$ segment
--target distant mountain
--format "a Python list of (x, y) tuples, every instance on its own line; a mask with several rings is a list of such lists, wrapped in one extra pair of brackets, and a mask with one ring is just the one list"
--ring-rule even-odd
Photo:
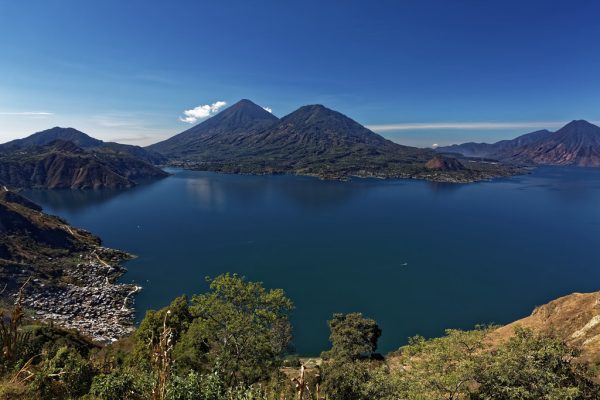
[(547, 130), (541, 130), (529, 133), (510, 140), (504, 140), (491, 144), (470, 142), (462, 144), (443, 147), (438, 147), (435, 151), (443, 153), (458, 153), (468, 157), (476, 157), (491, 158), (510, 151), (522, 146), (536, 142), (549, 136), (551, 132)]
[(99, 146), (103, 143), (102, 141), (91, 137), (84, 133), (73, 128), (54, 127), (54, 128), (49, 129), (35, 133), (25, 138), (14, 140), (0, 145), (0, 151), (11, 151), (17, 149), (21, 149), (34, 146), (42, 146), (54, 141), (57, 140), (69, 141), (82, 148)]
[(156, 165), (166, 161), (165, 157), (155, 152), (149, 151), (139, 146), (129, 145), (111, 142), (103, 142), (102, 140), (96, 139), (78, 130), (71, 128), (54, 127), (50, 129), (35, 133), (23, 139), (17, 139), (0, 145), (0, 154), (13, 152), (35, 146), (44, 146), (56, 140), (59, 140), (71, 142), (83, 149), (90, 149), (118, 154), (126, 154)]
[(113, 188), (122, 188), (135, 186), (137, 180), (163, 177), (167, 175), (164, 171), (142, 160), (125, 153), (116, 153), (100, 149), (102, 151), (86, 150), (69, 141), (56, 140), (47, 144), (39, 146), (30, 146), (6, 152), (0, 155), (0, 185), (11, 187), (70, 188), (82, 189)]
[(104, 142), (99, 146), (85, 148), (97, 152), (111, 153), (117, 156), (122, 155), (127, 155), (149, 163), (155, 165), (160, 165), (165, 164), (168, 160), (167, 158), (159, 153), (134, 145), (130, 145), (112, 142)]
[(555, 133), (545, 130), (530, 133), (511, 140), (504, 140), (493, 144), (477, 143), (468, 143), (439, 148), (435, 150), (440, 153), (458, 153), (468, 157), (481, 157), (498, 159), (505, 162), (538, 165), (567, 165), (587, 167), (600, 167), (600, 127), (583, 120), (577, 120), (569, 123)]
[(583, 120), (577, 120), (569, 123), (559, 130), (541, 140), (521, 146), (508, 153), (503, 153), (502, 158), (506, 160), (520, 162), (531, 162), (535, 164), (548, 165), (569, 165), (585, 167), (600, 167), (600, 127)]
[(193, 159), (197, 160), (212, 159), (213, 155), (220, 158), (235, 146), (239, 140), (249, 135), (253, 135), (261, 132), (278, 122), (278, 118), (249, 100), (243, 99), (225, 110), (195, 126), (166, 140), (146, 147), (147, 150), (157, 152), (167, 157), (177, 159)]
[(492, 169), (488, 164), (482, 169), (476, 162), (463, 170), (458, 168), (428, 169), (424, 165), (436, 155), (432, 150), (403, 146), (386, 139), (344, 115), (320, 105), (306, 105), (279, 120), (249, 100), (242, 100), (213, 117), (190, 129), (165, 141), (147, 147), (170, 158), (172, 164), (186, 168), (234, 173), (265, 174), (285, 173), (317, 176), (329, 179), (347, 179), (353, 176), (370, 177), (423, 177), (434, 180), (455, 181), (469, 181), (493, 177)]
[(383, 138), (342, 114), (320, 105), (308, 105), (302, 107), (283, 118), (275, 124), (261, 132), (241, 138), (236, 142), (237, 149), (236, 162), (242, 164), (253, 164), (258, 160), (271, 168), (284, 172), (290, 170), (310, 172), (315, 168), (348, 169), (348, 173), (353, 169), (368, 168), (391, 162), (426, 162), (433, 154), (429, 151), (400, 145)]

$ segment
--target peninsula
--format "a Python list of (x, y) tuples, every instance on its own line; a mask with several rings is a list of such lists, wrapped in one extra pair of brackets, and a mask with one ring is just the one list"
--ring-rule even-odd
[(133, 331), (133, 294), (142, 289), (135, 285), (116, 283), (117, 279), (126, 271), (121, 262), (133, 257), (124, 252), (103, 247), (99, 238), (84, 230), (72, 227), (60, 218), (45, 214), (40, 207), (19, 194), (4, 187), (0, 189), (0, 286), (3, 299), (12, 304), (20, 287), (25, 284), (24, 306), (32, 312), (35, 319), (54, 323), (65, 328), (74, 329), (96, 341), (104, 343), (111, 342)]

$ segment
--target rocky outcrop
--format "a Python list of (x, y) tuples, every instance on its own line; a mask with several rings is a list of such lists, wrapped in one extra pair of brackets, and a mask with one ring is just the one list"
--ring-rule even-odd
[(437, 155), (426, 163), (425, 166), (428, 170), (449, 171), (455, 171), (464, 170), (465, 168), (461, 162), (454, 158), (445, 157), (440, 155)]

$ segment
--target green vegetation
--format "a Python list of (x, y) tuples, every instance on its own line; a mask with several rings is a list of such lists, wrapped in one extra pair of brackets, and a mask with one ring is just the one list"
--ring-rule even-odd
[(291, 355), (291, 329), (289, 318), (293, 305), (281, 289), (267, 290), (260, 283), (248, 281), (240, 276), (225, 274), (209, 280), (210, 288), (207, 292), (188, 298), (182, 295), (162, 310), (149, 311), (134, 335), (102, 348), (73, 332), (66, 332), (47, 325), (23, 325), (23, 312), (20, 303), (1, 319), (0, 339), (2, 343), (0, 399), (78, 399), (243, 400), (318, 399), (341, 400), (441, 400), (541, 399), (554, 400), (583, 400), (600, 398), (600, 387), (586, 365), (578, 361), (579, 351), (553, 336), (535, 334), (531, 330), (519, 329), (507, 340), (492, 341), (493, 327), (478, 327), (471, 331), (448, 330), (443, 337), (430, 339), (415, 337), (405, 346), (384, 358), (375, 353), (381, 330), (376, 322), (359, 313), (335, 314), (329, 322), (331, 346), (318, 365), (304, 365), (299, 357)]
[(330, 340), (332, 344), (331, 350), (322, 354), (323, 358), (331, 358), (341, 362), (348, 361), (354, 361), (363, 358), (368, 358), (376, 351), (378, 339), (381, 335), (381, 330), (374, 320), (365, 318), (359, 313), (351, 313), (349, 314), (334, 314), (333, 319), (327, 322), (331, 330)]

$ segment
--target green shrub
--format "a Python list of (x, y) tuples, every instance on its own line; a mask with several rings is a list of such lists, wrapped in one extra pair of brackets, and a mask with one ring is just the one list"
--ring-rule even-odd
[(191, 372), (183, 376), (174, 376), (169, 384), (167, 388), (167, 400), (221, 400), (225, 391), (224, 384), (217, 374), (201, 375), (196, 372)]
[(293, 368), (299, 368), (301, 365), (301, 361), (299, 356), (295, 355), (291, 356), (287, 356), (283, 361), (283, 365), (284, 367)]
[(108, 374), (102, 374), (94, 377), (89, 393), (91, 398), (101, 400), (135, 400), (148, 398), (153, 384), (151, 377), (142, 371), (120, 370), (116, 370)]
[(88, 392), (93, 378), (93, 370), (88, 360), (82, 357), (75, 349), (67, 347), (61, 347), (53, 354), (46, 354), (35, 370), (32, 386), (33, 390), (42, 398), (69, 398), (82, 396)]
[(239, 386), (231, 388), (227, 386), (217, 373), (202, 375), (195, 372), (191, 372), (186, 375), (173, 377), (167, 389), (166, 400), (268, 400), (264, 390), (257, 386), (245, 387)]
[(575, 361), (579, 351), (570, 347), (560, 340), (555, 338), (536, 334), (529, 330), (517, 329), (514, 336), (505, 344), (501, 346), (495, 351), (482, 355), (475, 379), (478, 384), (478, 390), (472, 399), (483, 400), (508, 400), (512, 399), (529, 400), (541, 399), (554, 400), (585, 400), (600, 399), (600, 387), (594, 383), (588, 369), (583, 365)]
[(361, 400), (384, 399), (391, 389), (388, 387), (386, 379), (378, 379), (383, 375), (387, 375), (387, 368), (380, 362), (362, 360), (360, 361), (344, 361), (346, 362), (334, 361), (328, 362), (323, 365), (323, 382), (322, 384), (323, 392), (332, 399), (344, 399)]

